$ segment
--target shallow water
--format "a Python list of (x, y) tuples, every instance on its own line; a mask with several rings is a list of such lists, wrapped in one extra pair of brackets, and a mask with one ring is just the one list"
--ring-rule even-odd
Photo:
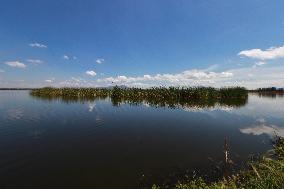
[(44, 100), (30, 96), (28, 91), (0, 91), (0, 188), (118, 188), (131, 189), (138, 188), (142, 175), (154, 182), (155, 179), (178, 170), (208, 170), (214, 164), (223, 160), (223, 152), (224, 138), (228, 138), (231, 159), (238, 163), (248, 160), (250, 155), (262, 153), (271, 148), (270, 140), (276, 134), (284, 136), (284, 96), (265, 96), (249, 95), (248, 102), (240, 107), (220, 106), (204, 108), (196, 108), (192, 107), (171, 109), (163, 107), (157, 108), (145, 104), (139, 105), (122, 104), (114, 107), (109, 99), (103, 100), (76, 102), (69, 102), (58, 100)]

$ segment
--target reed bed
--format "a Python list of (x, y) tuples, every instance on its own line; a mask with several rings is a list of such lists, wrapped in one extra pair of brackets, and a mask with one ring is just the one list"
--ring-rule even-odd
[(31, 90), (31, 95), (41, 97), (48, 97), (52, 98), (63, 97), (69, 98), (67, 97), (74, 98), (91, 98), (96, 97), (101, 98), (105, 98), (109, 96), (111, 91), (107, 89), (101, 88), (60, 88), (44, 87), (46, 88), (35, 89)]
[(35, 89), (31, 91), (31, 95), (42, 98), (49, 99), (59, 98), (65, 100), (86, 100), (101, 99), (110, 98), (113, 104), (117, 106), (122, 103), (139, 104), (147, 104), (151, 106), (160, 107), (191, 107), (195, 106), (200, 107), (210, 107), (215, 105), (216, 103), (222, 105), (238, 106), (246, 104), (248, 93), (246, 89), (241, 87), (236, 87), (220, 88), (220, 89), (209, 87), (190, 87), (186, 88), (172, 87), (167, 88), (163, 87), (157, 87), (145, 89), (139, 88), (121, 88), (116, 86), (116, 87), (110, 89), (104, 88), (45, 88)]

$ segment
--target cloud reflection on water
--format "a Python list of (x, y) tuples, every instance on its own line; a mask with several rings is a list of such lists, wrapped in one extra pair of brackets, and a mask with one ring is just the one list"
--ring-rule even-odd
[(284, 128), (271, 124), (265, 123), (267, 122), (263, 119), (258, 119), (254, 125), (244, 128), (242, 128), (241, 127), (240, 132), (244, 134), (260, 135), (265, 134), (269, 136), (269, 137), (273, 137), (278, 136), (284, 137)]
[(95, 110), (96, 103), (94, 102), (90, 103), (88, 103), (89, 112), (93, 112), (94, 108)]

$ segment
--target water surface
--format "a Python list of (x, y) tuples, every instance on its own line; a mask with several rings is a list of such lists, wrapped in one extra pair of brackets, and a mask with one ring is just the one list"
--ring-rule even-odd
[(237, 164), (249, 159), (251, 154), (263, 153), (271, 147), (270, 140), (276, 134), (284, 136), (284, 96), (267, 96), (249, 95), (248, 102), (239, 106), (233, 106), (219, 105), (207, 107), (185, 107), (181, 108), (152, 107), (147, 104), (133, 105), (125, 103), (115, 106), (109, 99), (92, 101), (69, 101), (40, 99), (30, 96), (28, 91), (0, 91), (0, 188), (118, 188), (131, 189), (138, 188), (144, 177), (150, 178), (151, 182), (176, 170), (206, 170), (212, 167), (212, 161), (218, 162), (223, 160), (223, 152), (224, 138), (229, 138), (230, 156)]

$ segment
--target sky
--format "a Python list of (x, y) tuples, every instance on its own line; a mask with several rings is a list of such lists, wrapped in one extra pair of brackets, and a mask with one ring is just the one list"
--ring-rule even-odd
[(284, 88), (284, 0), (142, 0), (47, 0), (0, 0), (0, 87), (42, 87), (46, 86), (63, 87), (99, 87), (117, 85), (140, 87), (165, 86), (211, 86), (215, 87), (238, 86), (243, 86), (250, 89), (273, 86)]

